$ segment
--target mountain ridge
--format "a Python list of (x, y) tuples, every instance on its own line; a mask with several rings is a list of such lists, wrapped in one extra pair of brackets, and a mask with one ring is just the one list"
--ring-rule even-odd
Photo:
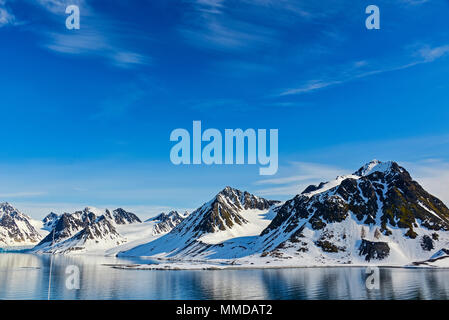
[[(190, 218), (163, 237), (143, 246), (121, 253), (121, 255), (144, 255), (182, 259), (204, 259), (221, 260), (236, 259), (240, 264), (257, 263), (272, 263), (298, 265), (355, 264), (373, 263), (380, 264), (405, 264), (428, 258), (437, 251), (449, 246), (449, 209), (437, 198), (425, 191), (410, 175), (404, 168), (392, 161), (384, 162), (373, 160), (363, 166), (352, 174), (337, 177), (335, 180), (308, 187), (302, 193), (273, 208), (275, 216), (258, 236), (226, 238), (217, 243), (203, 241), (202, 233), (215, 233), (217, 226), (223, 226), (226, 219), (219, 220), (212, 229), (202, 227), (206, 223), (197, 217), (211, 221), (214, 204), (224, 194), (228, 194), (227, 200), (221, 202), (232, 207), (232, 203), (227, 203), (230, 198), (236, 199), (231, 188), (226, 188), (212, 200), (193, 212)], [(244, 224), (244, 217), (231, 215), (229, 219), (233, 223), (224, 226), (233, 228)], [(169, 245), (179, 241), (179, 245)]]
[[(407, 170), (394, 161), (383, 162), (374, 159), (350, 174), (339, 176), (332, 180), (309, 186), (300, 193), (284, 202), (262, 198), (247, 192), (228, 186), (218, 192), (215, 196), (188, 215), (183, 215), (175, 211), (160, 214), (142, 223), (137, 216), (122, 209), (100, 211), (89, 207), (71, 214), (56, 215), (52, 213), (43, 219), (44, 227), (54, 231), (55, 241), (51, 232), (34, 248), (37, 253), (49, 252), (58, 253), (87, 252), (90, 247), (99, 247), (100, 251), (119, 256), (145, 256), (182, 261), (198, 260), (215, 261), (240, 265), (278, 266), (361, 265), (367, 264), (386, 265), (420, 265), (449, 258), (449, 210), (443, 202), (425, 190), (418, 182), (413, 179)], [(9, 216), (17, 216), (8, 208)]]

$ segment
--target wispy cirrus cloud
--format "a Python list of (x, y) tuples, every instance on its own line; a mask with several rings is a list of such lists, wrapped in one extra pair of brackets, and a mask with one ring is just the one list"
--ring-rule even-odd
[[(222, 50), (247, 50), (255, 47), (272, 45), (277, 42), (278, 33), (283, 26), (291, 24), (295, 17), (310, 19), (327, 11), (315, 8), (312, 13), (305, 8), (313, 2), (307, 1), (298, 2), (282, 0), (277, 1), (265, 0), (250, 1), (246, 0), (240, 2), (238, 6), (233, 1), (219, 0), (193, 0), (185, 2), (190, 6), (184, 14), (185, 19), (179, 30), (186, 40), (193, 45)], [(268, 13), (272, 14), (270, 24), (260, 20), (260, 16)]]
[(419, 5), (430, 2), (430, 0), (401, 0), (401, 2), (407, 5)]
[[(136, 50), (123, 40), (131, 34), (137, 34), (137, 31), (108, 18), (94, 10), (86, 0), (37, 0), (35, 5), (47, 12), (52, 27), (40, 28), (33, 30), (43, 38), (43, 42), (42, 46), (57, 53), (83, 56), (91, 56), (103, 58), (118, 67), (125, 68), (141, 65), (146, 65), (151, 62), (151, 58), (147, 55)], [(78, 30), (68, 30), (60, 26), (67, 16), (65, 12), (68, 5), (76, 5), (80, 7), (81, 23), (81, 28)], [(55, 27), (56, 22), (59, 26)]]
[(11, 193), (0, 193), (0, 198), (6, 198), (4, 199), (15, 198), (22, 198), (35, 197), (45, 195), (48, 193), (44, 192), (13, 192)]
[(44, 45), (47, 49), (60, 53), (76, 55), (82, 55), (97, 56), (109, 60), (113, 65), (124, 68), (128, 68), (133, 66), (149, 64), (151, 60), (148, 56), (119, 47), (111, 43), (110, 38), (95, 30), (87, 29), (75, 34), (71, 34), (52, 32), (46, 33), (47, 39)]
[(419, 50), (417, 54), (422, 58), (425, 59), (420, 63), (432, 62), (440, 58), (449, 54), (449, 45), (445, 45), (437, 47), (431, 47), (427, 45)]
[(430, 63), (449, 55), (449, 45), (444, 45), (433, 47), (426, 45), (415, 51), (412, 55), (415, 59), (402, 64), (382, 66), (376, 68), (372, 66), (369, 70), (370, 64), (366, 61), (359, 61), (353, 62), (348, 65), (337, 66), (337, 75), (332, 76), (328, 75), (324, 75), (322, 79), (315, 79), (306, 81), (301, 85), (295, 88), (284, 89), (279, 95), (280, 96), (296, 95), (308, 93), (329, 87), (342, 84), (375, 75), (407, 69), (421, 64)]
[(0, 28), (7, 25), (16, 23), (15, 22), (15, 17), (6, 6), (6, 1), (4, 0), (0, 0)]

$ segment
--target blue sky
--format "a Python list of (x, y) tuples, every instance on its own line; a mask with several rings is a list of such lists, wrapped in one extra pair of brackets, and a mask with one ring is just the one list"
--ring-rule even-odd
[[(0, 0), (0, 100), (2, 143), (0, 150), (0, 201), (8, 201), (37, 218), (51, 209), (58, 212), (75, 210), (88, 205), (102, 207), (123, 206), (145, 217), (168, 208), (190, 209), (201, 205), (227, 184), (270, 198), (287, 199), (308, 185), (354, 171), (370, 159), (395, 160), (404, 165), (429, 190), (449, 204), (449, 192), (443, 187), (449, 180), (449, 20), (449, 2), (444, 0), (351, 1), (223, 0), (144, 1), (34, 0)], [(258, 166), (174, 166), (170, 161), (170, 132), (177, 127), (191, 130), (193, 120), (201, 120), (204, 128), (258, 128), (279, 130), (279, 171), (274, 177), (258, 176)], [(67, 30), (65, 8), (72, 3), (80, 6), (81, 30)], [(367, 30), (365, 8), (372, 3), (380, 7), (381, 30)]]

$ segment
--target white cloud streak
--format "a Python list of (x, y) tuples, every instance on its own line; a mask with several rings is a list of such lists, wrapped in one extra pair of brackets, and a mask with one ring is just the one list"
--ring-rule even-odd
[(449, 55), (449, 45), (444, 45), (436, 47), (425, 46), (413, 53), (413, 55), (418, 57), (418, 60), (398, 65), (379, 68), (366, 71), (365, 67), (369, 64), (365, 61), (352, 63), (350, 67), (343, 67), (344, 71), (341, 71), (339, 75), (334, 77), (326, 76), (321, 79), (316, 79), (307, 81), (303, 84), (296, 88), (287, 89), (281, 92), (279, 96), (297, 95), (312, 92), (332, 86), (339, 85), (349, 82), (375, 75), (407, 69), (421, 64), (430, 63), (448, 55)]
[(4, 0), (0, 0), (0, 28), (7, 25), (14, 24), (15, 22), (15, 16), (10, 12), (6, 6), (6, 1)]
[(5, 199), (14, 198), (22, 198), (35, 197), (45, 195), (48, 193), (44, 192), (14, 192), (12, 193), (0, 193), (0, 198), (7, 198)]
[(128, 68), (136, 66), (149, 64), (151, 60), (149, 56), (146, 55), (129, 48), (121, 39), (123, 35), (135, 34), (136, 30), (130, 30), (124, 27), (120, 28), (116, 27), (116, 22), (111, 21), (92, 9), (86, 1), (82, 0), (40, 0), (35, 3), (47, 11), (52, 19), (58, 19), (59, 24), (62, 18), (66, 17), (65, 10), (68, 5), (79, 5), (81, 17), (81, 28), (78, 30), (74, 30), (50, 31), (40, 30), (34, 30), (45, 38), (43, 47), (58, 53), (85, 56), (97, 56), (106, 60), (117, 67)]

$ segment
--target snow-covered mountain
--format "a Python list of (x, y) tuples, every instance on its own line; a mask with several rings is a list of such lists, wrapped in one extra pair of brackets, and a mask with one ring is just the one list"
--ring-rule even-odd
[(141, 223), (140, 219), (134, 214), (126, 211), (120, 208), (111, 212), (107, 209), (103, 211), (95, 208), (86, 207), (84, 210), (71, 213), (65, 213), (60, 216), (52, 214), (43, 219), (45, 227), (52, 227), (49, 234), (32, 250), (39, 253), (69, 253), (74, 251), (78, 251), (82, 252), (92, 250), (100, 250), (119, 245), (127, 241), (116, 230), (116, 226), (137, 223)]
[(22, 213), (6, 202), (7, 203), (0, 203), (0, 246), (24, 246), (33, 245), (39, 242), (43, 236), (39, 229), (39, 222), (35, 221), (28, 216)]
[[(0, 245), (25, 245), (40, 241), (33, 250), (38, 253), (88, 253), (125, 256), (148, 256), (174, 259), (178, 261), (198, 260), (230, 263), (245, 266), (306, 266), (350, 264), (405, 265), (413, 264), (435, 266), (449, 265), (449, 209), (438, 199), (422, 188), (403, 167), (394, 162), (382, 162), (373, 160), (351, 174), (338, 177), (334, 180), (307, 187), (302, 193), (283, 203), (266, 199), (229, 187), (222, 190), (212, 199), (188, 215), (183, 215), (175, 211), (161, 214), (142, 223), (136, 215), (119, 208), (113, 211), (89, 208), (69, 214), (49, 214), (40, 224), (21, 213), (8, 204), (0, 204)], [(51, 232), (43, 237), (41, 227)]]
[(337, 178), (338, 182), (329, 190), (324, 186), (313, 191), (304, 193), (287, 202), (280, 208), (277, 216), (261, 235), (264, 241), (261, 255), (287, 259), (303, 259), (315, 264), (322, 263), (353, 263), (376, 260), (383, 263), (400, 264), (428, 258), (435, 252), (448, 245), (449, 237), (449, 210), (441, 201), (424, 190), (417, 182), (413, 180), (407, 171), (394, 162), (381, 162), (374, 160), (361, 168), (348, 178)]
[(142, 222), (134, 213), (128, 212), (121, 208), (119, 208), (114, 210), (113, 209), (112, 214), (107, 208), (105, 211), (105, 215), (108, 219), (109, 218), (115, 222), (116, 224), (121, 225), (136, 223), (140, 223)]
[[(441, 201), (424, 190), (410, 175), (406, 170), (394, 162), (382, 162), (374, 160), (350, 175), (338, 177), (334, 180), (306, 188), (303, 193), (276, 207), (268, 210), (274, 203), (227, 187), (211, 201), (198, 209), (168, 234), (154, 241), (119, 254), (125, 256), (158, 256), (185, 259), (232, 259), (235, 263), (306, 266), (310, 265), (373, 264), (406, 265), (416, 261), (425, 261), (435, 255), (442, 255), (449, 250), (449, 210)], [(256, 216), (265, 222), (259, 224), (260, 229), (254, 228), (255, 233), (248, 232), (258, 219), (251, 220)], [(259, 213), (251, 216), (247, 210), (258, 210), (266, 213), (265, 217)]]
[(153, 234), (155, 235), (167, 233), (169, 232), (184, 220), (184, 218), (189, 214), (187, 213), (183, 215), (182, 215), (176, 211), (171, 211), (167, 213), (163, 212), (156, 216), (145, 221), (148, 222), (154, 222), (154, 229)]
[(166, 214), (162, 214), (143, 223), (135, 214), (120, 208), (111, 211), (107, 209), (104, 210), (88, 207), (83, 210), (72, 213), (65, 213), (60, 216), (52, 213), (43, 219), (44, 227), (51, 231), (32, 251), (39, 253), (80, 254), (114, 255), (121, 250), (126, 250), (140, 244), (148, 242), (157, 238), (169, 232), (185, 218), (175, 211)]
[(280, 202), (267, 200), (239, 190), (230, 187), (226, 187), (211, 200), (194, 211), (169, 233), (164, 236), (159, 238), (152, 242), (142, 245), (119, 254), (125, 256), (158, 255), (183, 256), (188, 256), (195, 255), (218, 243), (237, 237), (257, 236), (270, 222), (275, 213), (271, 209)]
[(49, 214), (42, 220), (43, 224), (43, 228), (48, 231), (50, 231), (53, 229), (55, 224), (59, 218), (59, 217), (56, 213), (52, 212)]

